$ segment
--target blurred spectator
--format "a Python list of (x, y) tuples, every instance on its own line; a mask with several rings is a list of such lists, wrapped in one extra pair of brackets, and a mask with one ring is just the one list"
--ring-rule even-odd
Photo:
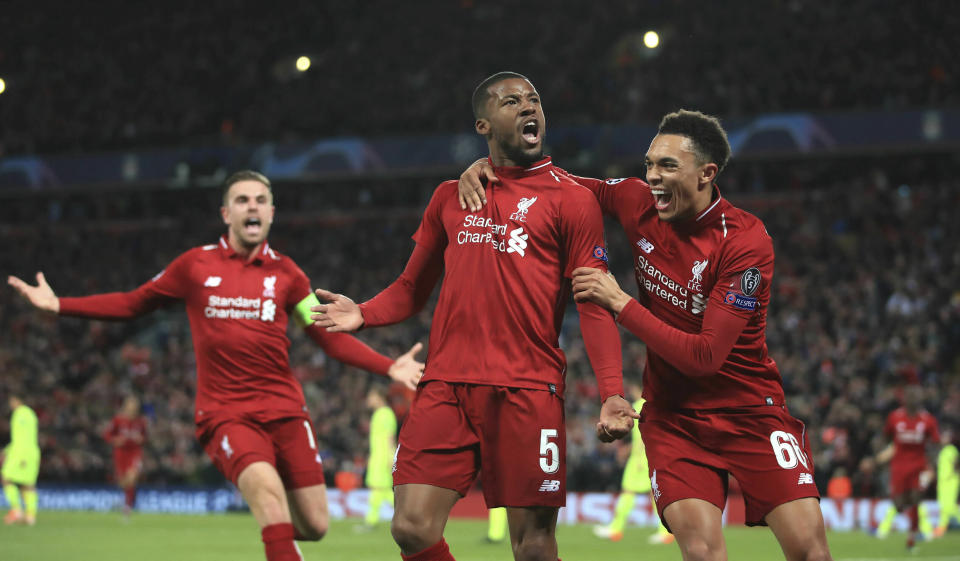
[[(805, 0), (713, 2), (690, 0), (627, 2), (462, 2), (313, 2), (273, 6), (209, 0), (201, 8), (114, 3), (96, 11), (81, 3), (57, 3), (56, 19), (23, 0), (4, 5), (5, 25), (0, 38), (0, 74), (8, 85), (0, 100), (0, 153), (125, 149), (134, 146), (291, 140), (316, 137), (469, 130), (473, 121), (466, 95), (486, 76), (501, 70), (521, 71), (550, 96), (547, 113), (555, 124), (646, 121), (681, 107), (695, 108), (730, 120), (752, 113), (836, 109), (944, 107), (960, 103), (958, 58), (960, 14), (951, 1), (895, 2), (891, 0), (849, 0), (840, 4)], [(641, 38), (649, 28), (660, 33), (659, 49), (646, 49)], [(309, 71), (296, 72), (295, 61), (302, 54), (312, 58)], [(550, 24), (538, 25), (537, 14), (549, 14)]]

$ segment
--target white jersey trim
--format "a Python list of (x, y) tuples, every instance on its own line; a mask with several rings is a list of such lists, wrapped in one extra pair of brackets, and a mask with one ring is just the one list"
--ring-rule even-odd
[(697, 217), (696, 221), (700, 220), (708, 214), (713, 209), (717, 206), (722, 199), (722, 197), (718, 197), (718, 199), (704, 211), (701, 215)]

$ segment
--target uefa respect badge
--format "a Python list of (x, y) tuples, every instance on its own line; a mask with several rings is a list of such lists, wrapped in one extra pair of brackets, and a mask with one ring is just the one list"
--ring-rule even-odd
[(592, 252), (593, 257), (602, 261), (606, 264), (608, 262), (607, 249), (599, 245), (595, 245)]

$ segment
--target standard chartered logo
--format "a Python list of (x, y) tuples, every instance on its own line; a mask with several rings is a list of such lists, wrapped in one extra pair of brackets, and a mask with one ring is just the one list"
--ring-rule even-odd
[(205, 317), (213, 319), (229, 319), (260, 320), (266, 322), (271, 322), (275, 321), (277, 309), (276, 302), (272, 299), (262, 300), (258, 298), (232, 297), (224, 297), (216, 295), (210, 295), (204, 311)]
[(508, 242), (508, 246), (507, 253), (518, 253), (521, 257), (525, 256), (525, 250), (527, 247), (528, 234), (524, 233), (523, 228), (519, 227), (510, 232), (510, 238)]
[[(523, 226), (509, 231), (509, 238), (505, 240), (507, 236), (507, 224), (495, 224), (491, 218), (479, 217), (475, 215), (469, 215), (464, 218), (463, 227), (468, 229), (461, 230), (457, 233), (456, 240), (458, 245), (479, 244), (490, 244), (496, 252), (516, 253), (523, 257), (528, 244), (528, 234), (524, 232)], [(481, 231), (471, 231), (471, 229), (478, 229)]]

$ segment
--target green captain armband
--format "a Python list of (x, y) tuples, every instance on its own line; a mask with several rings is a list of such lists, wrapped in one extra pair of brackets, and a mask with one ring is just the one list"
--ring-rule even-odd
[(310, 308), (321, 304), (315, 294), (312, 292), (295, 306), (293, 315), (296, 322), (299, 326), (305, 328), (316, 322), (309, 317), (312, 315)]

